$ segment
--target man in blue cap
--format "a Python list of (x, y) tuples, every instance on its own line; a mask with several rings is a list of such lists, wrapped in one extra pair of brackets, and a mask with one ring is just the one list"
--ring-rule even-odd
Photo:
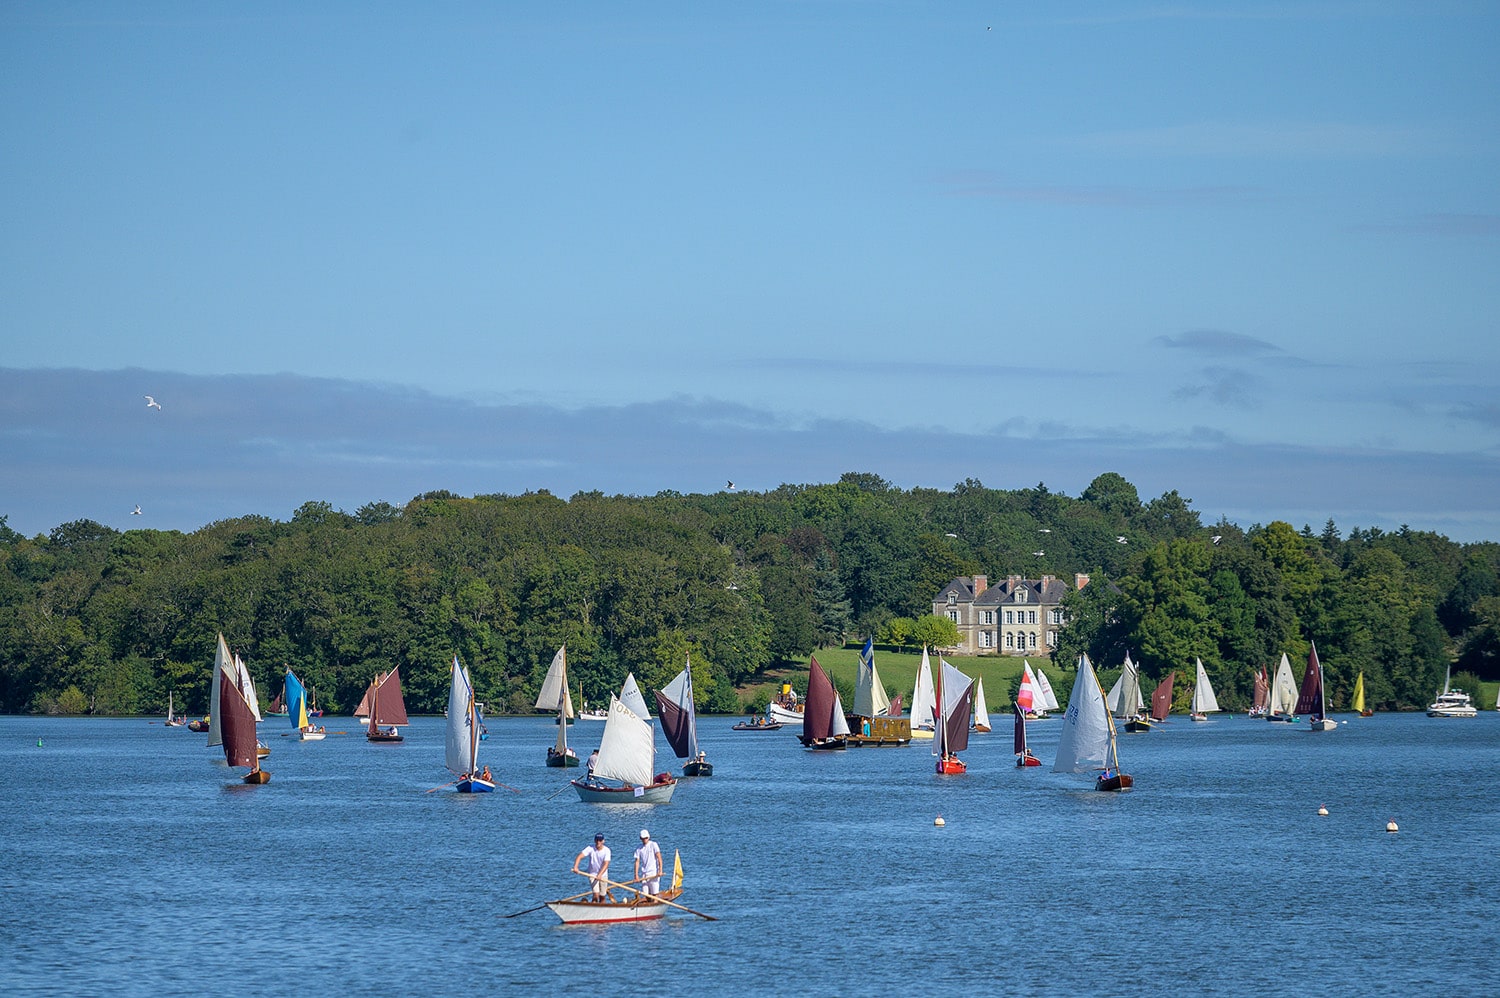
[[(611, 858), (611, 852), (605, 844), (605, 835), (600, 832), (595, 835), (593, 845), (587, 846), (578, 854), (573, 865), (572, 872), (588, 876), (591, 882), (592, 900), (596, 902), (606, 902), (612, 899), (608, 893), (607, 874)], [(579, 869), (587, 859), (587, 869)]]

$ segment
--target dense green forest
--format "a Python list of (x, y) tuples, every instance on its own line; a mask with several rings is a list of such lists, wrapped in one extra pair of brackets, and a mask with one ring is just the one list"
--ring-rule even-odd
[(1331, 519), (1319, 533), (1278, 521), (1243, 529), (1224, 520), (1208, 527), (1175, 490), (1145, 502), (1118, 473), (1100, 474), (1077, 499), (1037, 487), (997, 491), (970, 479), (949, 491), (895, 488), (874, 473), (849, 473), (833, 484), (785, 485), (770, 492), (656, 496), (422, 494), (401, 507), (378, 501), (349, 513), (308, 501), (286, 523), (255, 515), (217, 522), (195, 531), (114, 530), (84, 519), (27, 539), (0, 521), (0, 711), (144, 713), (163, 711), (169, 690), (189, 712), (206, 710), (208, 669), (220, 631), (249, 664), (265, 700), (290, 665), (332, 713), (349, 711), (375, 671), (399, 666), (413, 712), (441, 711), (451, 656), (462, 656), (490, 710), (528, 711), (554, 650), (566, 642), (573, 687), (592, 703), (603, 702), (631, 670), (646, 689), (662, 686), (690, 655), (702, 711), (740, 709), (737, 691), (766, 669), (869, 634), (898, 643), (932, 638), (931, 600), (942, 585), (960, 575), (1091, 575), (1092, 583), (1065, 598), (1070, 620), (1056, 658), (1068, 666), (1084, 650), (1104, 669), (1129, 653), (1154, 677), (1202, 658), (1226, 708), (1244, 704), (1254, 669), (1288, 653), (1298, 665), (1315, 639), (1335, 705), (1344, 705), (1358, 671), (1380, 710), (1425, 705), (1449, 668), (1494, 679), (1500, 671), (1500, 544), (1457, 544), (1435, 533), (1353, 528), (1345, 538)]

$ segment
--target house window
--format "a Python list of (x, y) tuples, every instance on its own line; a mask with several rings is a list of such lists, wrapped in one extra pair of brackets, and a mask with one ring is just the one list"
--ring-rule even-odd
[(1017, 588), (1015, 595), (1015, 601), (1019, 603), (1027, 602), (1027, 590), (1024, 588)]
[(994, 616), (993, 611), (983, 611), (983, 623), (986, 625), (991, 625), (994, 623), (993, 616)]
[(991, 647), (993, 643), (993, 631), (981, 631), (979, 635), (980, 639), (980, 646), (986, 648)]
[(1014, 624), (1014, 611), (1010, 610), (1005, 610), (1005, 624)]
[(1060, 611), (1056, 610), (1050, 610), (1047, 614), (1047, 624), (1055, 626), (1061, 623), (1060, 618)]
[(949, 592), (947, 599), (948, 605), (952, 606), (956, 604), (956, 593)]
[[(1029, 612), (1029, 623), (1035, 625), (1037, 622), (1037, 612), (1033, 610)], [(1033, 641), (1033, 648), (1035, 645)]]
[(1037, 633), (1033, 631), (1029, 635), (1029, 642), (1030, 648), (1035, 649), (1038, 647), (1038, 640)]
[(1048, 631), (1046, 635), (1046, 640), (1049, 648), (1055, 648), (1057, 643), (1057, 635), (1055, 631)]
[(1007, 632), (1005, 635), (1005, 648), (1014, 648), (1014, 634)]
[(953, 623), (957, 624), (959, 618), (957, 610), (949, 610), (947, 616)]

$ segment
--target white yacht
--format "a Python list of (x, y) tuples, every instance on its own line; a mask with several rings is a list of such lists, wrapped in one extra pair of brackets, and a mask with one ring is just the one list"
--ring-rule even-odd
[(1450, 689), (1451, 667), (1445, 677), (1444, 689), (1427, 709), (1427, 717), (1477, 717), (1477, 711), (1469, 695), (1460, 690)]

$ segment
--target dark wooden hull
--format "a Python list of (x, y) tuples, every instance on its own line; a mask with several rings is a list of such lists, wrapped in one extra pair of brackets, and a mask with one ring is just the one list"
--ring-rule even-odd
[(1129, 733), (1143, 733), (1151, 731), (1153, 726), (1150, 722), (1137, 719), (1133, 719), (1126, 722), (1124, 726), (1124, 730)]
[(376, 743), (398, 743), (404, 741), (404, 737), (398, 732), (391, 732), (379, 731), (377, 732), (367, 732), (367, 740)]
[(1101, 777), (1096, 779), (1095, 790), (1110, 792), (1130, 789), (1133, 785), (1133, 779), (1130, 775), (1121, 773), (1108, 777)]
[(267, 771), (257, 769), (247, 773), (243, 779), (243, 783), (254, 785), (261, 785), (270, 782), (271, 774)]
[(683, 775), (686, 777), (709, 777), (713, 775), (713, 765), (705, 761), (691, 761), (683, 765)]
[(741, 722), (732, 726), (731, 730), (738, 731), (742, 731), (761, 732), (778, 730), (784, 726), (782, 722), (770, 722), (758, 724), (752, 724)]
[(861, 734), (852, 734), (846, 737), (846, 743), (848, 748), (867, 747), (900, 747), (910, 745), (911, 737), (866, 736)]
[(812, 750), (844, 750), (847, 746), (847, 736), (833, 736), (823, 739), (816, 739), (803, 735), (797, 737), (805, 748)]
[(546, 760), (546, 766), (554, 768), (563, 768), (576, 767), (580, 764), (578, 757), (570, 752), (565, 754), (559, 754), (550, 748)]

